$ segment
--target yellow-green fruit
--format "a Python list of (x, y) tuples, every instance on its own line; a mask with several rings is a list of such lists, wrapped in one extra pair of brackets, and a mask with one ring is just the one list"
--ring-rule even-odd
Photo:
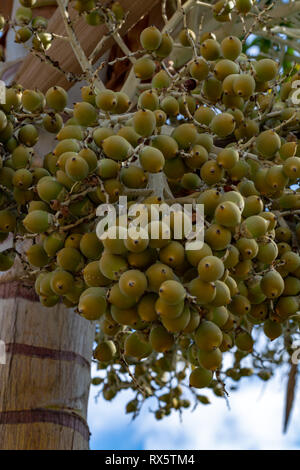
[(99, 361), (104, 362), (109, 362), (113, 359), (116, 354), (116, 347), (113, 341), (109, 340), (110, 341), (104, 341), (98, 344), (96, 348), (93, 353), (94, 358)]
[(178, 281), (172, 280), (166, 280), (160, 285), (159, 290), (159, 295), (162, 300), (168, 304), (173, 305), (177, 304), (183, 300), (185, 298), (186, 292), (183, 286)]
[(100, 287), (92, 287), (85, 290), (81, 295), (79, 300), (78, 309), (79, 313), (85, 318), (92, 321), (98, 319), (105, 313), (107, 305), (105, 297), (105, 290)]
[(96, 102), (97, 107), (104, 111), (109, 112), (113, 111), (117, 104), (117, 97), (114, 91), (107, 89), (98, 93), (97, 93), (95, 102)]
[(83, 158), (78, 155), (79, 156), (74, 156), (67, 159), (65, 166), (65, 170), (68, 177), (75, 181), (80, 181), (87, 177), (87, 176), (89, 172), (89, 167), (87, 163)]
[(76, 103), (74, 107), (74, 117), (80, 126), (91, 126), (95, 124), (96, 123), (98, 114), (94, 106), (89, 103), (85, 102), (79, 102), (81, 103)]
[(281, 147), (279, 151), (280, 156), (282, 160), (286, 160), (287, 158), (294, 157), (296, 153), (297, 149), (297, 142), (285, 142)]
[(180, 182), (181, 186), (185, 189), (190, 190), (196, 190), (200, 188), (201, 184), (201, 180), (197, 174), (193, 173), (185, 173), (182, 178)]
[(82, 260), (80, 252), (76, 249), (71, 247), (65, 247), (67, 248), (62, 248), (57, 254), (57, 263), (59, 267), (65, 270), (73, 272), (77, 271), (80, 267), (80, 265)]
[(183, 245), (176, 241), (171, 241), (167, 246), (161, 249), (159, 255), (161, 262), (166, 264), (173, 268), (179, 267), (183, 264), (185, 255), (185, 251)]
[(72, 275), (68, 272), (63, 270), (56, 270), (52, 275), (50, 283), (51, 287), (51, 288), (55, 294), (60, 295), (64, 295), (71, 291), (73, 288), (74, 283), (74, 279)]
[(226, 169), (230, 169), (234, 167), (235, 165), (239, 160), (239, 156), (238, 151), (232, 148), (225, 148), (218, 153), (217, 158), (217, 162), (222, 168)]
[(218, 326), (214, 323), (210, 321), (203, 321), (199, 326), (194, 335), (195, 341), (200, 350), (209, 351), (213, 350), (221, 345), (223, 337), (222, 332)]
[(165, 163), (165, 159), (163, 154), (161, 151), (154, 147), (148, 146), (144, 146), (140, 152), (139, 157), (140, 162), (144, 170), (149, 172), (150, 173), (156, 173), (161, 172), (163, 168)]
[(108, 279), (101, 273), (98, 261), (92, 261), (85, 266), (83, 270), (83, 277), (85, 282), (88, 287), (102, 287), (108, 285), (111, 281)]
[(281, 297), (278, 301), (275, 308), (275, 311), (279, 317), (283, 320), (285, 320), (291, 315), (293, 315), (298, 311), (299, 307), (299, 298), (295, 296), (289, 296), (285, 297)]
[(209, 66), (208, 62), (203, 59), (199, 58), (197, 58), (190, 63), (189, 68), (190, 75), (195, 79), (200, 81), (206, 79), (209, 73)]
[(79, 140), (79, 141), (84, 140), (84, 133), (82, 127), (76, 124), (68, 124), (66, 123), (65, 125), (57, 135), (56, 138), (61, 141), (64, 140), (68, 139), (72, 139)]
[(226, 227), (233, 227), (237, 225), (241, 222), (241, 214), (239, 209), (237, 205), (230, 201), (225, 201), (218, 205), (215, 211), (215, 219), (217, 223)]
[(235, 267), (238, 264), (239, 260), (239, 252), (236, 246), (230, 245), (228, 247), (227, 245), (226, 252), (227, 250), (226, 256), (224, 260), (224, 267), (227, 269)]
[(54, 177), (46, 176), (45, 176), (38, 181), (37, 188), (37, 192), (40, 198), (44, 201), (49, 203), (50, 201), (55, 200), (62, 200), (65, 194), (65, 190), (62, 184), (57, 181)]
[(122, 293), (130, 297), (137, 298), (141, 297), (145, 291), (147, 287), (147, 279), (144, 273), (138, 270), (130, 270), (123, 273), (120, 277), (119, 282), (119, 286)]
[(58, 143), (53, 152), (55, 156), (59, 157), (61, 155), (65, 153), (70, 152), (76, 153), (80, 151), (80, 146), (78, 142), (74, 139), (66, 139)]
[(276, 298), (280, 296), (283, 292), (284, 288), (284, 282), (281, 276), (277, 271), (273, 270), (270, 271), (263, 275), (260, 286), (263, 293), (269, 298)]
[(98, 147), (102, 147), (103, 141), (107, 138), (113, 135), (114, 135), (114, 133), (113, 129), (104, 127), (102, 128), (96, 128), (93, 133), (93, 139), (95, 143)]
[(212, 251), (210, 247), (210, 246), (205, 243), (204, 243), (201, 249), (197, 250), (186, 250), (186, 253), (187, 259), (191, 265), (197, 267), (200, 260), (207, 256), (208, 256), (212, 255)]
[(33, 179), (32, 174), (29, 170), (23, 169), (19, 169), (14, 173), (13, 178), (13, 185), (21, 189), (25, 189), (29, 188), (30, 185), (31, 187), (32, 181)]
[(259, 248), (257, 242), (253, 239), (245, 238), (243, 237), (236, 241), (236, 246), (240, 253), (243, 259), (245, 260), (255, 258), (258, 253)]
[(250, 238), (258, 238), (266, 234), (269, 225), (269, 221), (268, 221), (262, 217), (257, 215), (256, 215), (248, 217), (242, 224), (241, 229), (241, 231), (245, 237)]
[(212, 120), (215, 115), (215, 113), (212, 109), (207, 106), (201, 106), (199, 107), (198, 107), (194, 114), (194, 118), (195, 118), (197, 122), (206, 126), (209, 126)]
[(280, 149), (281, 145), (281, 141), (279, 136), (275, 131), (271, 130), (267, 130), (262, 132), (261, 132), (256, 139), (255, 143), (258, 151), (263, 157), (268, 158), (273, 157), (278, 150)]
[(267, 264), (270, 265), (274, 262), (278, 254), (278, 248), (276, 243), (272, 240), (268, 240), (267, 243), (260, 243), (258, 246), (258, 250), (257, 259), (262, 262)]
[(206, 148), (201, 145), (195, 144), (197, 145), (194, 145), (190, 153), (190, 155), (185, 161), (187, 166), (192, 169), (199, 169), (204, 163), (208, 161), (208, 153), (206, 149)]
[(118, 309), (130, 309), (136, 305), (136, 298), (130, 297), (126, 295), (121, 291), (118, 283), (115, 283), (109, 290), (107, 294), (107, 300)]
[[(49, 227), (52, 220), (52, 219), (51, 215), (47, 212), (40, 210), (35, 210), (31, 212), (23, 219), (23, 224), (28, 231), (32, 233), (42, 233), (47, 231)], [(1, 231), (5, 231), (1, 226), (1, 222), (0, 224), (0, 229)], [(0, 222), (1, 220), (1, 213), (0, 215)]]
[(202, 179), (205, 183), (209, 185), (213, 185), (220, 182), (224, 175), (224, 171), (222, 167), (218, 165), (216, 161), (214, 160), (209, 160), (206, 162), (201, 166), (200, 175)]
[(263, 202), (261, 198), (255, 195), (250, 195), (252, 196), (248, 196), (245, 200), (245, 204), (244, 209), (242, 215), (247, 218), (248, 217), (254, 215), (260, 214), (260, 213), (263, 209)]
[(142, 93), (139, 97), (138, 102), (138, 107), (144, 109), (148, 109), (152, 111), (155, 111), (159, 106), (159, 99), (157, 94), (154, 90), (150, 89), (152, 90), (147, 90)]
[(9, 254), (5, 255), (7, 254), (0, 253), (0, 272), (4, 272), (9, 270), (12, 267), (14, 263), (14, 257)]
[(182, 314), (184, 307), (184, 300), (180, 301), (180, 302), (173, 305), (171, 305), (167, 303), (159, 297), (156, 301), (155, 306), (156, 313), (161, 317), (161, 319), (165, 318), (172, 319), (170, 320), (177, 318)]
[(128, 267), (126, 260), (123, 257), (105, 252), (104, 252), (100, 259), (100, 269), (103, 275), (109, 279), (114, 280), (118, 280), (122, 273), (126, 271)]
[(121, 136), (117, 135), (113, 135), (108, 137), (104, 140), (102, 145), (104, 153), (110, 158), (114, 159), (112, 160), (123, 161), (125, 160), (130, 156), (131, 146), (127, 140)]
[(171, 96), (166, 96), (161, 102), (161, 108), (167, 115), (172, 116), (177, 116), (179, 113), (179, 105), (178, 101), (175, 97)]
[(235, 343), (238, 348), (243, 351), (250, 352), (252, 351), (254, 342), (251, 336), (248, 332), (244, 331), (240, 331), (242, 332), (238, 333), (235, 339)]
[(235, 6), (238, 12), (243, 14), (247, 14), (251, 9), (253, 4), (252, 0), (236, 0)]
[(217, 134), (218, 137), (225, 137), (229, 135), (234, 131), (235, 127), (235, 122), (234, 118), (231, 114), (227, 113), (222, 113), (217, 115), (211, 120), (210, 127), (213, 133)]
[(20, 128), (18, 135), (18, 138), (21, 143), (28, 147), (32, 147), (37, 143), (39, 135), (37, 130), (36, 127), (30, 124), (26, 124)]
[(217, 307), (213, 307), (209, 312), (206, 318), (214, 323), (221, 328), (227, 323), (229, 316), (228, 309), (224, 306), (221, 306)]
[(219, 191), (215, 189), (210, 189), (201, 193), (197, 200), (198, 203), (204, 205), (204, 211), (206, 215), (213, 215), (214, 213), (215, 209), (221, 201), (221, 199), (222, 195), (221, 195), (220, 191)]
[(46, 265), (49, 261), (49, 259), (42, 245), (38, 244), (34, 244), (27, 250), (26, 255), (29, 262), (31, 264), (36, 267), (42, 267)]
[(282, 335), (283, 331), (282, 325), (280, 323), (272, 321), (271, 319), (267, 319), (264, 323), (264, 332), (267, 337), (272, 341)]
[(156, 321), (158, 318), (155, 307), (155, 304), (158, 298), (158, 296), (154, 293), (146, 293), (141, 299), (138, 304), (137, 309), (138, 314), (143, 321), (149, 322)]
[(149, 339), (151, 346), (155, 352), (165, 352), (171, 349), (174, 343), (174, 339), (173, 335), (166, 330), (163, 326), (157, 325), (158, 326), (153, 326), (150, 332)]
[(172, 269), (168, 266), (161, 263), (155, 263), (147, 269), (146, 273), (147, 279), (148, 277), (149, 289), (151, 291), (158, 292), (159, 289), (162, 283), (167, 280), (171, 280), (174, 278), (174, 274)]
[(297, 296), (300, 291), (300, 279), (297, 278), (292, 276), (289, 276), (284, 279), (284, 288), (283, 295), (292, 296)]
[(22, 94), (22, 104), (25, 109), (30, 112), (35, 112), (41, 109), (42, 105), (42, 100), (40, 92), (32, 90), (25, 90)]
[(151, 86), (152, 84), (152, 88), (159, 89), (159, 90), (162, 89), (168, 88), (171, 84), (171, 79), (167, 72), (163, 70), (162, 70), (157, 73), (156, 73), (152, 79)]
[(242, 74), (236, 76), (233, 81), (233, 90), (236, 95), (243, 97), (247, 99), (248, 98), (254, 93), (255, 89), (255, 81), (252, 75), (246, 74)]
[(196, 297), (197, 301), (200, 305), (205, 305), (213, 301), (216, 295), (216, 288), (214, 284), (212, 283), (207, 282), (203, 281), (199, 278), (194, 278), (188, 285), (188, 290), (191, 295)]
[(172, 136), (176, 141), (178, 143), (179, 147), (183, 149), (187, 149), (192, 146), (195, 142), (197, 137), (197, 132), (195, 126), (192, 124), (184, 123), (186, 124), (181, 124), (173, 130)]
[(216, 224), (213, 224), (206, 230), (205, 235), (205, 241), (209, 244), (212, 249), (217, 251), (226, 249), (231, 242), (232, 235), (230, 231), (220, 225)]
[(154, 51), (158, 49), (160, 46), (162, 40), (162, 36), (160, 31), (154, 26), (151, 26), (146, 28), (141, 32), (140, 37), (140, 42), (143, 48), (150, 51)]
[(238, 294), (234, 296), (233, 297), (229, 307), (230, 311), (239, 317), (241, 317), (245, 315), (250, 312), (251, 308), (251, 304), (247, 297), (243, 295)]
[(214, 73), (218, 79), (218, 80), (223, 81), (226, 77), (227, 76), (232, 74), (236, 74), (239, 72), (239, 68), (237, 64), (231, 60), (226, 59), (222, 59), (218, 61), (217, 61), (214, 68)]
[(221, 43), (221, 47), (222, 55), (227, 59), (235, 61), (237, 58), (241, 53), (242, 51), (242, 44), (240, 40), (235, 36), (229, 36), (225, 38), (224, 38)]
[(222, 361), (222, 354), (219, 348), (217, 348), (212, 351), (207, 351), (199, 350), (198, 355), (198, 359), (200, 366), (206, 369), (211, 370), (213, 371), (218, 369), (221, 365)]
[(142, 80), (146, 80), (150, 79), (154, 75), (156, 67), (156, 65), (154, 61), (150, 58), (146, 56), (145, 56), (136, 60), (136, 61), (134, 65), (134, 70), (136, 77)]
[(173, 319), (167, 318), (169, 317), (163, 316), (161, 319), (163, 325), (167, 330), (168, 331), (172, 333), (178, 333), (184, 330), (188, 325), (190, 321), (191, 316), (189, 307), (190, 306), (186, 305), (183, 310), (183, 311), (177, 318)]
[(211, 61), (217, 60), (221, 54), (221, 50), (220, 45), (215, 39), (207, 39), (201, 43), (200, 48), (200, 52), (204, 59)]
[(290, 251), (288, 251), (281, 256), (281, 261), (284, 262), (284, 269), (291, 273), (296, 271), (300, 266), (300, 257), (297, 253)]
[(152, 351), (152, 349), (150, 345), (145, 339), (139, 332), (135, 332), (126, 337), (124, 345), (124, 352), (126, 356), (133, 357), (140, 359), (144, 357), (147, 357)]
[(209, 386), (212, 380), (213, 376), (213, 372), (209, 370), (205, 369), (201, 367), (196, 367), (191, 373), (189, 379), (189, 383), (190, 387), (199, 388), (204, 388)]
[(45, 114), (43, 118), (43, 125), (46, 131), (52, 133), (57, 134), (61, 129), (63, 125), (63, 121), (62, 117), (58, 114), (54, 114)]
[(285, 175), (292, 180), (296, 180), (295, 179), (300, 177), (300, 158), (295, 156), (296, 157), (291, 157), (286, 159), (283, 164), (282, 168), (284, 175)]
[(198, 311), (193, 309), (190, 309), (190, 318), (189, 322), (185, 328), (184, 328), (183, 332), (187, 334), (193, 333), (198, 327), (200, 322), (200, 316)]
[(218, 307), (222, 306), (227, 305), (229, 304), (231, 300), (231, 296), (229, 288), (224, 282), (218, 280), (214, 282), (216, 291), (216, 295), (211, 303), (211, 305)]
[(59, 250), (64, 246), (65, 235), (58, 232), (54, 232), (45, 238), (43, 243), (43, 247), (49, 257), (53, 257), (57, 252)]
[(61, 87), (57, 86), (56, 86), (49, 88), (45, 95), (46, 101), (48, 107), (53, 109), (57, 112), (62, 112), (65, 108), (67, 105), (68, 96), (66, 91)]
[(167, 57), (172, 51), (173, 47), (173, 40), (169, 34), (167, 33), (163, 33), (161, 36), (161, 42), (159, 48), (155, 50), (155, 53), (157, 57), (163, 58)]
[(278, 65), (275, 61), (271, 59), (265, 58), (266, 59), (261, 59), (258, 61), (254, 62), (254, 66), (256, 74), (256, 78), (260, 81), (265, 82), (272, 80), (276, 77), (278, 70)]
[(175, 157), (178, 151), (178, 145), (175, 139), (167, 135), (158, 135), (153, 139), (151, 145), (157, 149), (161, 151), (165, 159), (170, 159)]
[(30, 164), (32, 156), (32, 154), (31, 150), (22, 145), (20, 145), (14, 149), (11, 159), (13, 168), (16, 169), (24, 168)]

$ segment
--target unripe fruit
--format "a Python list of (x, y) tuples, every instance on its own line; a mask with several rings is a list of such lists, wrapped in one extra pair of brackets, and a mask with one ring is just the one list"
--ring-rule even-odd
[(253, 77), (251, 75), (247, 74), (241, 74), (236, 77), (233, 82), (233, 90), (236, 95), (243, 97), (247, 99), (248, 98), (254, 93), (255, 89), (255, 81)]
[(223, 113), (216, 115), (212, 120), (210, 126), (213, 133), (217, 134), (217, 136), (221, 137), (225, 137), (229, 135), (234, 131), (235, 127), (235, 121), (232, 115), (228, 113)]
[(96, 360), (103, 362), (110, 362), (114, 357), (116, 353), (116, 347), (113, 341), (109, 340), (110, 341), (104, 341), (98, 344), (95, 350), (94, 351), (93, 355)]
[(104, 111), (109, 112), (113, 111), (117, 104), (117, 98), (116, 93), (111, 90), (107, 89), (96, 94), (96, 103), (97, 107)]
[(252, 0), (236, 0), (235, 6), (239, 13), (246, 14), (251, 10), (252, 6)]
[(152, 293), (148, 293), (142, 297), (138, 304), (137, 310), (138, 314), (143, 321), (150, 322), (155, 321), (158, 319), (155, 307), (155, 304), (158, 298), (156, 294)]
[(201, 350), (206, 351), (211, 351), (220, 346), (222, 342), (223, 337), (222, 332), (218, 326), (214, 323), (210, 321), (203, 321), (200, 325), (196, 331), (194, 335), (195, 341), (197, 345)]
[(156, 326), (152, 327), (149, 337), (149, 341), (154, 351), (159, 352), (165, 352), (171, 349), (174, 343), (174, 339), (173, 335), (168, 332), (163, 326), (157, 325), (159, 326)]
[(79, 102), (81, 103), (76, 103), (74, 107), (74, 117), (80, 126), (91, 126), (95, 124), (97, 119), (97, 112), (95, 108), (90, 103), (84, 102)]
[(206, 369), (211, 370), (216, 370), (221, 366), (222, 360), (222, 354), (219, 348), (217, 348), (212, 351), (207, 351), (199, 350), (198, 355), (198, 359), (200, 366)]
[(108, 285), (111, 281), (108, 279), (101, 273), (98, 261), (92, 261), (85, 266), (83, 270), (83, 277), (85, 282), (88, 287), (102, 287)]
[(272, 341), (279, 337), (283, 333), (283, 329), (281, 324), (277, 322), (272, 321), (271, 319), (267, 319), (264, 324), (264, 332), (267, 337)]
[(256, 71), (256, 76), (259, 81), (266, 82), (272, 80), (276, 77), (278, 70), (278, 65), (275, 61), (271, 59), (265, 58), (266, 59), (261, 59), (258, 61), (254, 63), (255, 73)]
[(172, 51), (173, 47), (173, 40), (169, 34), (167, 33), (163, 33), (161, 36), (161, 42), (159, 48), (155, 50), (155, 53), (157, 57), (163, 58), (167, 57)]
[(152, 51), (157, 50), (160, 46), (162, 40), (162, 36), (160, 31), (154, 26), (151, 26), (146, 28), (141, 32), (140, 37), (140, 41), (143, 48), (147, 50)]
[(34, 244), (27, 250), (26, 255), (28, 259), (29, 263), (36, 267), (42, 267), (46, 265), (49, 261), (47, 254), (43, 248), (43, 246), (39, 244)]
[(202, 179), (205, 183), (209, 185), (213, 185), (219, 182), (220, 182), (224, 175), (224, 169), (219, 166), (215, 160), (209, 160), (206, 162), (201, 166), (200, 175)]
[(201, 305), (205, 305), (213, 301), (216, 295), (216, 288), (214, 284), (212, 283), (202, 281), (200, 278), (194, 278), (188, 285), (188, 290), (191, 295), (196, 297), (197, 301), (197, 303)]
[(230, 201), (225, 201), (218, 205), (215, 211), (215, 219), (217, 223), (226, 227), (233, 227), (237, 225), (241, 222), (241, 214), (239, 209), (237, 205)]
[[(47, 212), (40, 210), (35, 210), (31, 212), (24, 218), (23, 223), (25, 227), (29, 232), (34, 233), (42, 233), (47, 231), (49, 227), (52, 220), (52, 219), (51, 215)], [(0, 224), (0, 230), (3, 231), (3, 230)]]
[(147, 269), (146, 273), (147, 279), (148, 277), (149, 289), (151, 291), (158, 292), (159, 289), (161, 285), (164, 281), (169, 280), (174, 278), (174, 275), (172, 269), (168, 266), (161, 263), (155, 263)]
[(77, 249), (70, 247), (66, 247), (62, 249), (57, 253), (57, 263), (59, 267), (67, 271), (74, 272), (78, 271), (80, 267), (82, 259), (80, 253)]
[(156, 173), (161, 172), (163, 168), (165, 163), (165, 159), (162, 152), (156, 148), (154, 147), (148, 146), (144, 146), (140, 152), (139, 157), (141, 165), (145, 171), (147, 171), (151, 173)]
[(235, 36), (229, 36), (225, 38), (224, 38), (221, 43), (221, 48), (222, 54), (225, 58), (233, 61), (237, 59), (237, 57), (241, 54), (242, 50), (242, 44), (240, 40)]
[(183, 311), (177, 318), (173, 319), (167, 318), (166, 316), (161, 319), (163, 325), (167, 330), (168, 331), (172, 333), (178, 333), (182, 331), (186, 328), (189, 323), (191, 316), (189, 307), (186, 305), (183, 310)]
[(147, 287), (147, 279), (145, 275), (141, 271), (135, 270), (129, 270), (121, 275), (119, 281), (119, 286), (122, 293), (130, 297), (137, 298), (141, 297), (145, 291)]
[(151, 86), (152, 84), (152, 88), (159, 89), (163, 89), (168, 88), (171, 84), (171, 79), (167, 72), (163, 70), (162, 70), (157, 73), (156, 73), (152, 79)]
[(273, 270), (272, 270), (264, 274), (264, 275), (261, 281), (260, 286), (263, 293), (269, 298), (276, 298), (280, 296), (283, 292), (284, 288), (284, 282), (281, 276), (277, 271)]
[(190, 387), (199, 388), (204, 388), (209, 386), (212, 380), (213, 376), (213, 372), (209, 370), (200, 367), (196, 367), (191, 373), (189, 379), (189, 383)]
[(221, 49), (219, 43), (214, 39), (206, 39), (205, 41), (201, 43), (200, 48), (200, 52), (204, 59), (211, 61), (218, 59), (221, 54)]
[(185, 298), (186, 292), (183, 286), (178, 282), (174, 280), (165, 280), (160, 286), (159, 291), (159, 295), (162, 300), (168, 304), (173, 305), (177, 304), (183, 300)]
[(100, 269), (103, 275), (108, 278), (112, 280), (118, 280), (122, 273), (127, 270), (127, 263), (125, 259), (120, 256), (104, 252), (100, 259)]
[(238, 333), (235, 339), (235, 343), (237, 347), (243, 351), (250, 352), (252, 351), (254, 342), (251, 336), (248, 332), (244, 331)]
[(231, 241), (232, 236), (231, 231), (217, 224), (213, 224), (206, 230), (205, 237), (205, 241), (210, 245), (213, 250), (223, 250), (227, 248)]
[(121, 161), (127, 160), (130, 155), (131, 150), (131, 146), (127, 140), (122, 137), (118, 135), (108, 136), (102, 143), (104, 153), (110, 158), (114, 160)]
[(134, 65), (134, 70), (136, 77), (142, 80), (147, 80), (153, 77), (154, 73), (155, 73), (156, 65), (154, 61), (150, 58), (146, 56), (145, 56), (136, 60), (136, 61)]
[(143, 337), (137, 332), (135, 332), (126, 337), (124, 345), (124, 351), (126, 356), (130, 356), (139, 359), (146, 357), (151, 353), (152, 349), (149, 343), (147, 343)]
[(170, 159), (175, 157), (178, 151), (178, 145), (175, 139), (167, 135), (157, 135), (152, 141), (152, 146), (161, 151), (165, 159)]
[(153, 133), (156, 126), (156, 120), (155, 116), (153, 112), (149, 110), (139, 110), (134, 114), (133, 121), (133, 125), (136, 132), (140, 135), (144, 137), (149, 137)]
[(256, 215), (248, 217), (242, 224), (241, 227), (241, 231), (245, 237), (250, 238), (258, 238), (266, 234), (269, 225), (269, 221), (268, 221), (262, 217), (257, 215)]
[(83, 158), (78, 155), (67, 159), (65, 167), (66, 174), (73, 180), (76, 181), (80, 181), (87, 177), (87, 176), (89, 172), (89, 167), (87, 163)]
[(71, 291), (73, 287), (74, 283), (74, 279), (73, 277), (69, 272), (61, 270), (58, 270), (52, 274), (51, 280), (50, 282), (51, 288), (55, 294), (60, 295), (64, 295)]
[(239, 156), (238, 151), (232, 148), (225, 148), (218, 153), (217, 157), (217, 161), (218, 165), (225, 169), (230, 169), (234, 167), (235, 165), (239, 160)]
[(256, 147), (259, 153), (264, 157), (269, 158), (274, 156), (276, 152), (280, 149), (281, 145), (281, 141), (280, 138), (276, 132), (272, 130), (267, 130), (262, 132), (261, 132), (256, 139)]
[(105, 313), (107, 305), (105, 297), (105, 290), (100, 287), (92, 287), (85, 290), (81, 295), (79, 300), (78, 309), (79, 313), (85, 318), (92, 321), (98, 319)]
[(200, 58), (199, 58), (190, 63), (189, 70), (190, 73), (192, 77), (193, 78), (200, 81), (206, 79), (209, 73), (209, 67), (208, 63), (204, 60)]
[(62, 112), (65, 108), (67, 105), (68, 96), (66, 91), (61, 87), (57, 86), (55, 86), (47, 90), (45, 97), (46, 99), (47, 106), (53, 109), (57, 112)]

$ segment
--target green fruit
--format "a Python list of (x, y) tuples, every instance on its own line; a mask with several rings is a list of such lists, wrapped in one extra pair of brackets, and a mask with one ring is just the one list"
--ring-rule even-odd
[(222, 332), (218, 326), (214, 323), (210, 321), (203, 321), (200, 325), (196, 331), (194, 336), (197, 346), (202, 350), (207, 351), (211, 351), (220, 346), (222, 342), (223, 337)]
[(57, 112), (62, 112), (65, 108), (67, 105), (68, 96), (66, 91), (61, 87), (57, 86), (54, 86), (47, 91), (45, 96), (46, 100), (47, 106), (53, 109)]
[(74, 279), (72, 275), (66, 271), (62, 270), (58, 270), (53, 273), (53, 274), (50, 282), (51, 288), (55, 294), (60, 295), (64, 295), (71, 291), (73, 287), (74, 283)]
[(94, 358), (99, 361), (104, 362), (109, 362), (113, 359), (116, 354), (117, 350), (115, 345), (113, 341), (109, 340), (110, 341), (104, 341), (98, 344), (96, 348), (93, 353)]
[(130, 297), (137, 298), (141, 297), (144, 293), (147, 287), (147, 279), (144, 273), (140, 271), (136, 270), (129, 270), (121, 275), (119, 281), (119, 286), (122, 293)]
[(152, 327), (150, 332), (149, 339), (150, 344), (154, 351), (159, 352), (164, 352), (169, 351), (172, 347), (174, 343), (174, 339), (173, 335), (166, 330), (163, 326), (158, 325)]
[(85, 318), (92, 321), (100, 318), (105, 312), (107, 306), (105, 296), (105, 290), (100, 287), (92, 287), (85, 290), (81, 295), (79, 300), (78, 309), (79, 313)]
[[(28, 231), (32, 233), (41, 233), (45, 232), (49, 229), (52, 218), (50, 214), (48, 212), (40, 210), (35, 210), (31, 212), (23, 219), (23, 224)], [(4, 231), (3, 230), (0, 223), (0, 230)]]
[(160, 285), (159, 290), (159, 295), (161, 299), (161, 300), (170, 305), (174, 305), (180, 303), (185, 298), (186, 292), (183, 286), (178, 282), (174, 280), (166, 280)]
[(189, 379), (189, 383), (190, 387), (199, 388), (204, 388), (209, 386), (212, 380), (213, 376), (213, 372), (209, 370), (200, 367), (196, 367), (191, 373)]
[(160, 46), (162, 40), (162, 36), (160, 31), (154, 26), (151, 26), (146, 28), (141, 32), (140, 37), (140, 42), (143, 48), (149, 51), (153, 51), (157, 50)]
[(80, 252), (76, 249), (71, 247), (65, 247), (60, 250), (57, 254), (57, 262), (58, 266), (64, 270), (72, 272), (75, 272), (79, 270), (82, 260)]
[(81, 103), (76, 103), (74, 107), (74, 117), (80, 126), (90, 126), (94, 125), (97, 121), (98, 114), (94, 106), (89, 103), (85, 102), (79, 102)]
[(214, 371), (220, 368), (222, 361), (222, 354), (219, 348), (217, 348), (212, 351), (205, 351), (199, 350), (198, 355), (198, 359), (200, 366), (204, 368), (205, 369)]

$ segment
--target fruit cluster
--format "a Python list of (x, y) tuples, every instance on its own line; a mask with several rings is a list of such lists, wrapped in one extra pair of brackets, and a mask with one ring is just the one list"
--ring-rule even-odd
[[(265, 381), (272, 373), (254, 358), (255, 332), (262, 330), (270, 341), (285, 335), (285, 345), (290, 344), (299, 324), (300, 262), (299, 250), (300, 226), (296, 218), (300, 211), (300, 196), (298, 185), (300, 175), (299, 118), (294, 85), (300, 74), (283, 75), (273, 59), (252, 60), (243, 53), (241, 40), (233, 35), (218, 41), (212, 33), (204, 34), (197, 41), (194, 32), (183, 28), (178, 37), (181, 49), (194, 50), (194, 55), (176, 69), (176, 61), (168, 66), (164, 59), (174, 54), (173, 38), (152, 26), (142, 30), (140, 41), (143, 53), (135, 62), (133, 70), (142, 83), (133, 101), (123, 91), (99, 90), (93, 82), (82, 88), (82, 100), (69, 109), (67, 92), (58, 86), (51, 87), (45, 94), (16, 85), (6, 89), (6, 104), (0, 106), (1, 175), (0, 237), (3, 242), (11, 233), (33, 241), (25, 253), (17, 253), (15, 246), (0, 255), (0, 270), (9, 270), (18, 254), (43, 306), (51, 307), (61, 301), (88, 320), (97, 321), (97, 345), (93, 356), (107, 372), (107, 381), (95, 377), (94, 383), (102, 383), (104, 398), (111, 399), (125, 385), (120, 377), (134, 365), (134, 387), (148, 396), (166, 385), (165, 375), (178, 383), (161, 397), (157, 418), (188, 405), (180, 388), (190, 367), (189, 385), (194, 388), (212, 387), (216, 395), (224, 396), (222, 361), (223, 354), (235, 347), (234, 366), (224, 373), (235, 381), (254, 372), (239, 363), (245, 357), (253, 357), (255, 371)], [(204, 243), (201, 249), (186, 249), (185, 235), (177, 236), (177, 228), (191, 222), (180, 208), (167, 223), (159, 212), (140, 232), (140, 237), (123, 236), (127, 229), (118, 218), (101, 239), (96, 235), (97, 208), (106, 203), (118, 205), (120, 195), (127, 195), (130, 205), (137, 202), (150, 213), (157, 204), (191, 201), (204, 205), (205, 225)], [(46, 155), (37, 155), (35, 148), (42, 128), (56, 136), (56, 146)], [(75, 8), (87, 15), (88, 21), (98, 23), (94, 2), (78, 1)], [(218, 21), (227, 21), (230, 14), (219, 1), (212, 11)], [(251, 7), (251, 1), (236, 1), (236, 8), (244, 15)], [(276, 354), (269, 346), (264, 357), (276, 364)], [(140, 402), (136, 399), (128, 404), (128, 412), (137, 412)], [(35, 2), (23, 0), (23, 11)], [(158, 238), (150, 238), (153, 227), (157, 229)], [(207, 403), (206, 396), (196, 395), (199, 402)]]

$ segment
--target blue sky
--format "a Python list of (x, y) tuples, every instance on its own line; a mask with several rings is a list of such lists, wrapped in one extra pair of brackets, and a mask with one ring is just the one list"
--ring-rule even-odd
[(110, 403), (100, 399), (96, 405), (94, 399), (97, 388), (92, 386), (89, 410), (89, 424), (92, 432), (91, 445), (92, 449), (136, 450), (149, 449), (157, 450), (162, 449), (174, 450), (179, 449), (222, 449), (226, 450), (233, 449), (237, 450), (300, 449), (300, 402), (296, 402), (288, 435), (282, 435), (282, 425), (286, 377), (279, 373), (277, 377), (266, 384), (257, 379), (244, 379), (238, 391), (230, 393), (229, 403), (232, 410), (228, 410), (224, 399), (210, 395), (212, 403), (206, 406), (200, 405), (194, 412), (186, 411), (181, 422), (175, 413), (161, 421), (156, 421), (149, 411), (151, 404), (146, 404), (140, 416), (133, 423), (124, 410), (125, 405), (132, 395), (127, 392), (123, 392)]

